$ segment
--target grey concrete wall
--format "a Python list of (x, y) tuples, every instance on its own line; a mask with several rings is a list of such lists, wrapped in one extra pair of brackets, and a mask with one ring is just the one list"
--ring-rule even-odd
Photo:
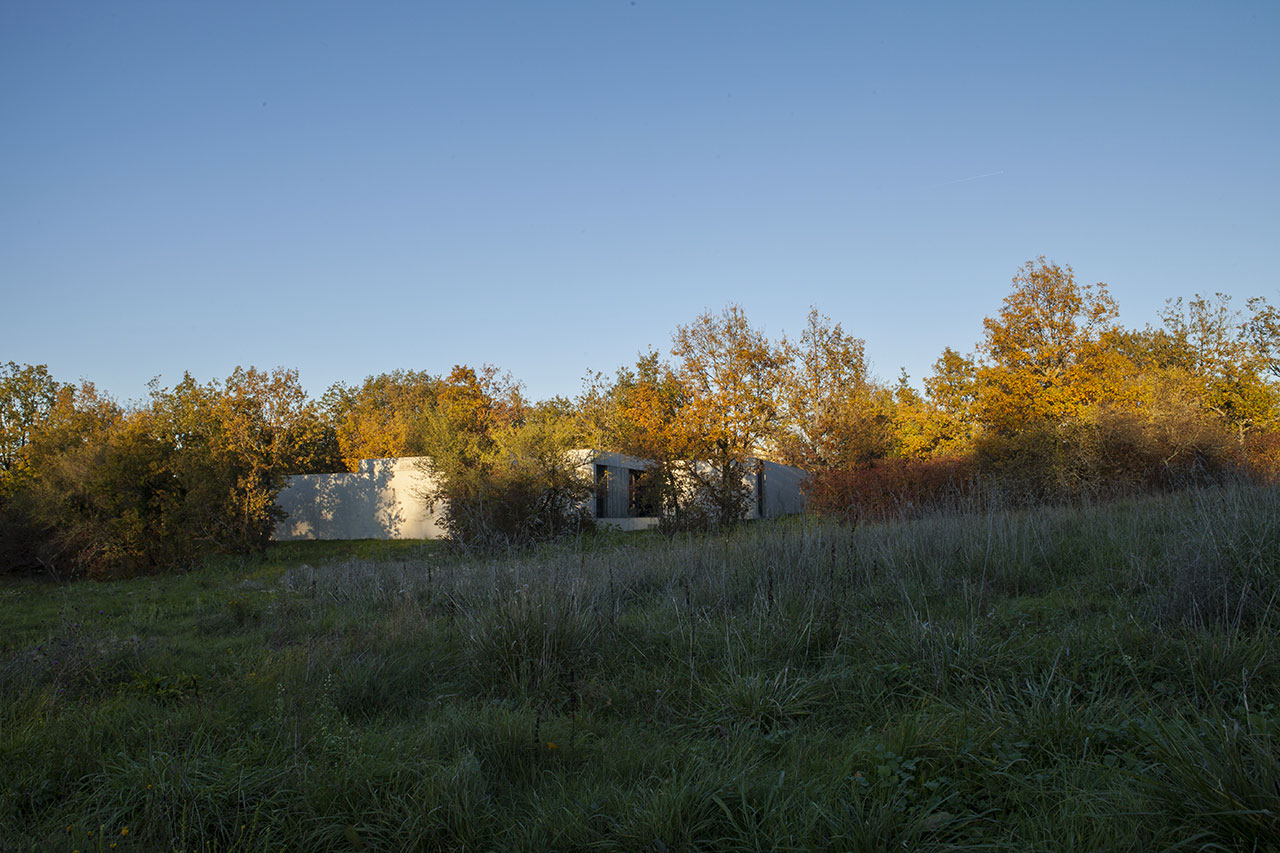
[(798, 468), (764, 460), (765, 517), (769, 518), (806, 512), (807, 502), (803, 488), (809, 477), (807, 472)]
[[(646, 529), (658, 525), (657, 517), (636, 517), (628, 515), (629, 499), (629, 469), (644, 470), (654, 463), (650, 460), (613, 453), (584, 450), (579, 452), (583, 465), (590, 465), (593, 477), (596, 465), (605, 466), (608, 472), (607, 517), (597, 517), (598, 523), (629, 530)], [(770, 518), (805, 512), (807, 504), (803, 486), (809, 477), (808, 473), (798, 468), (762, 460), (764, 491), (764, 518)], [(757, 488), (760, 480), (752, 463), (742, 477), (749, 490), (747, 518), (760, 518)], [(593, 497), (591, 506), (594, 514), (597, 505)]]
[(277, 540), (315, 539), (436, 539), (445, 535), (439, 524), (439, 512), (428, 512), (422, 495), (431, 478), (418, 468), (419, 457), (362, 460), (359, 472), (292, 476), (277, 499), (277, 503), (288, 515), (276, 528), (273, 538)]
[(577, 452), (582, 460), (581, 464), (588, 469), (598, 491), (600, 482), (595, 479), (597, 470), (603, 468), (607, 473), (605, 488), (606, 515), (601, 516), (597, 513), (598, 503), (595, 494), (590, 500), (591, 510), (598, 523), (626, 530), (640, 530), (658, 526), (659, 520), (657, 516), (631, 516), (629, 512), (631, 499), (630, 488), (631, 470), (645, 471), (654, 463), (650, 460), (615, 453), (584, 450)]

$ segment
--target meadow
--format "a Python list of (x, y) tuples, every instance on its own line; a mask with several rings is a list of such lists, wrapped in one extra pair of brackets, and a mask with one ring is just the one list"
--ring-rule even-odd
[(967, 850), (1263, 850), (1280, 848), (1280, 491), (1238, 483), (1116, 503), (1026, 510), (988, 506), (906, 522), (849, 526), (808, 518), (754, 524), (716, 535), (599, 534), (519, 552), (468, 556), (434, 543), (280, 543), (253, 560), (219, 559), (186, 574), (108, 582), (6, 581), (0, 588), (0, 850)]

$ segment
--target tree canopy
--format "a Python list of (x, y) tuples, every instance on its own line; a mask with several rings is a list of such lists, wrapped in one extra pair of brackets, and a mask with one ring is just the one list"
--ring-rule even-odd
[(1169, 299), (1156, 326), (1127, 330), (1106, 284), (1080, 285), (1071, 267), (1039, 257), (1021, 265), (970, 355), (945, 346), (918, 390), (904, 373), (892, 386), (870, 374), (864, 340), (813, 307), (797, 338), (770, 338), (734, 303), (675, 327), (667, 354), (651, 347), (609, 376), (595, 373), (575, 400), (528, 401), (517, 380), (497, 368), (457, 365), (445, 376), (403, 369), (368, 377), (358, 385), (335, 384), (316, 401), (307, 396), (294, 369), (237, 368), (226, 379), (201, 382), (188, 375), (170, 388), (153, 383), (148, 400), (121, 406), (86, 381), (77, 386), (57, 380), (44, 365), (5, 364), (0, 370), (0, 553), (8, 567), (38, 565), (57, 575), (107, 576), (191, 565), (212, 551), (248, 552), (264, 546), (280, 516), (274, 499), (290, 473), (354, 470), (365, 457), (423, 456), (439, 487), (422, 498), (445, 506), (445, 526), (458, 541), (515, 543), (582, 529), (589, 483), (576, 450), (594, 447), (652, 461), (639, 483), (646, 501), (674, 526), (741, 520), (758, 458), (785, 462), (810, 470), (815, 507), (859, 517), (869, 511), (906, 511), (981, 486), (1018, 499), (1055, 499), (1175, 486), (1235, 470), (1266, 477), (1280, 475), (1280, 314), (1265, 298), (1252, 297), (1239, 310), (1225, 293)]

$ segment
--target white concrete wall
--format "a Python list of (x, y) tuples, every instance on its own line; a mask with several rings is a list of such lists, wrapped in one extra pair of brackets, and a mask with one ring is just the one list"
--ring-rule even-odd
[(445, 534), (439, 523), (439, 512), (427, 512), (423, 492), (431, 482), (428, 475), (419, 469), (420, 457), (362, 460), (359, 472), (292, 476), (276, 501), (288, 515), (275, 529), (273, 540), (315, 539), (442, 539)]

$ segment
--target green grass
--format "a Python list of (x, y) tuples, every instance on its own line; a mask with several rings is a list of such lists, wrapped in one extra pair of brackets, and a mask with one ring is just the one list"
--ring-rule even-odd
[(750, 526), (728, 535), (598, 536), (515, 554), (463, 557), (433, 543), (280, 543), (258, 560), (214, 562), (194, 573), (107, 583), (10, 582), (0, 587), (0, 850), (963, 850), (1268, 850), (1280, 848), (1280, 502), (1276, 489), (1236, 486), (1085, 508), (976, 513), (852, 529), (809, 519)]

